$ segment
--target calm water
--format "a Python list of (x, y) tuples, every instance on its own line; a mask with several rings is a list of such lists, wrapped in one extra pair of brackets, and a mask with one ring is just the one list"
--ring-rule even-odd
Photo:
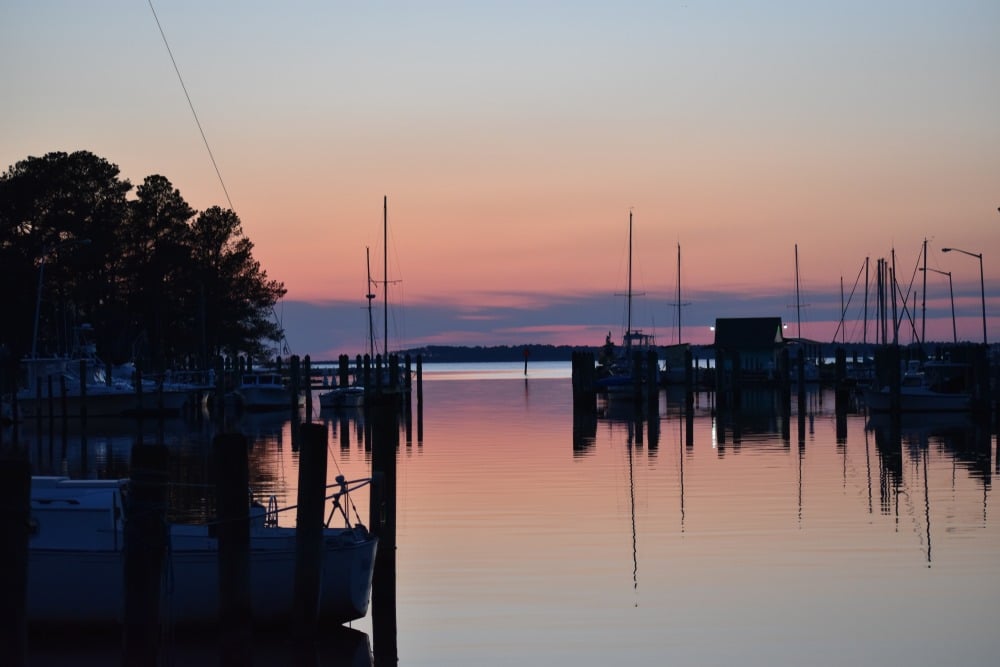
[[(568, 364), (531, 364), (526, 378), (521, 365), (425, 365), (423, 421), (402, 426), (397, 464), (396, 645), (400, 665), (860, 665), (995, 665), (1000, 651), (1000, 520), (991, 478), (1000, 472), (995, 437), (957, 421), (904, 423), (901, 441), (891, 443), (886, 430), (855, 413), (837, 426), (833, 394), (812, 390), (800, 417), (794, 393), (790, 420), (783, 424), (771, 395), (747, 396), (741, 419), (714, 409), (711, 394), (697, 394), (691, 418), (682, 414), (683, 397), (661, 394), (657, 415), (639, 418), (601, 404), (597, 418), (574, 420)], [(25, 432), (38, 468), (94, 477), (125, 475), (135, 427), (109, 424), (88, 434), (85, 460), (71, 434), (65, 453), (59, 439)], [(297, 467), (290, 422), (284, 415), (248, 418), (241, 426), (254, 440), (251, 477), (260, 493), (294, 503)], [(371, 459), (360, 415), (320, 416), (330, 432), (331, 477), (369, 475)], [(175, 473), (195, 482), (210, 466), (207, 426), (169, 424), (163, 435), (175, 450)], [(368, 617), (352, 626), (370, 638), (376, 654), (385, 641)], [(198, 493), (177, 494), (197, 510)], [(367, 497), (354, 500), (366, 520)]]

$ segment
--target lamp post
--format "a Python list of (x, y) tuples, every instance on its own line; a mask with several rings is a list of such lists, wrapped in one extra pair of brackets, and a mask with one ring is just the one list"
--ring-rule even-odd
[(929, 271), (934, 272), (948, 277), (949, 281), (949, 287), (951, 302), (951, 306), (953, 330), (953, 342), (957, 344), (957, 334), (953, 290), (952, 273), (938, 270), (929, 267), (919, 269), (924, 272)]
[(955, 251), (978, 259), (980, 267), (981, 287), (982, 313), (983, 344), (987, 345), (986, 305), (985, 300), (984, 274), (983, 269), (983, 257), (981, 253), (975, 253), (955, 248), (942, 248), (942, 252), (948, 252)]
[(90, 243), (90, 239), (70, 239), (44, 247), (40, 256), (39, 263), (39, 271), (38, 284), (36, 294), (36, 303), (32, 341), (32, 346), (31, 355), (33, 359), (37, 356), (37, 346), (41, 301), (43, 285), (44, 270), (47, 258), (51, 253), (60, 248), (71, 245), (85, 245)]

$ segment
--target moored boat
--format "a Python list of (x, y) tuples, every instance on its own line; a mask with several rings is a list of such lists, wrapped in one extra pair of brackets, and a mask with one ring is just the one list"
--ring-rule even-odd
[(659, 370), (655, 340), (654, 336), (632, 328), (632, 211), (629, 215), (627, 286), (626, 299), (626, 327), (622, 337), (622, 345), (616, 348), (609, 332), (597, 360), (595, 387), (610, 398), (616, 396), (632, 397), (648, 383), (647, 390), (659, 385)]
[(21, 366), (23, 377), (21, 386), (16, 393), (17, 414), (20, 418), (49, 417), (115, 417), (165, 415), (169, 416), (179, 414), (192, 396), (190, 388), (174, 386), (157, 381), (130, 382), (106, 374), (106, 369), (94, 358), (46, 357), (22, 359)]
[[(74, 480), (64, 477), (36, 477), (32, 478), (27, 607), (28, 621), (40, 625), (96, 626), (121, 624), (124, 612), (124, 535), (128, 480)], [(349, 483), (338, 477), (339, 489), (332, 497), (344, 520), (343, 527), (324, 527), (321, 587), (319, 596), (320, 616), (324, 622), (343, 623), (365, 616), (369, 603), (377, 541), (360, 522), (352, 525), (347, 516), (348, 493), (367, 483), (367, 479)], [(168, 563), (169, 583), (162, 589), (166, 617), (177, 626), (211, 625), (217, 621), (219, 608), (219, 576), (218, 539), (209, 525), (173, 525), (169, 527)], [(296, 553), (296, 529), (277, 525), (276, 507), (253, 505), (250, 521), (250, 598), (254, 623), (264, 625), (287, 622), (292, 611)]]
[[(911, 362), (902, 376), (898, 396), (898, 410), (902, 412), (932, 412), (967, 411), (972, 409), (972, 395), (969, 389), (971, 368), (969, 364), (938, 361), (929, 361), (922, 364)], [(868, 388), (863, 391), (864, 402), (871, 412), (887, 412), (893, 410), (895, 399), (889, 386), (883, 386), (879, 388)]]
[[(292, 398), (291, 390), (282, 375), (278, 372), (260, 371), (249, 371), (241, 374), (239, 383), (231, 393), (231, 398), (243, 409), (249, 411), (263, 411), (285, 409), (290, 409)], [(304, 397), (300, 392), (296, 399), (296, 406), (301, 407), (304, 403)]]

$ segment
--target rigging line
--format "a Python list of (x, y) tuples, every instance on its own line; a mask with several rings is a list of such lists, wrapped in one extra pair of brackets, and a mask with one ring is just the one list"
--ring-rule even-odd
[(164, 31), (153, 6), (152, 0), (148, 0), (148, 3), (181, 86), (190, 108), (219, 181), (229, 206), (230, 210), (235, 211), (234, 207), (206, 136), (196, 112), (192, 101), (182, 77), (175, 59), (170, 48)]

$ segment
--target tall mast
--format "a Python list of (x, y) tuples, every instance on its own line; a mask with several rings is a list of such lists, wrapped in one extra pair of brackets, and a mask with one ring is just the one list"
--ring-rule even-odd
[(629, 212), (629, 234), (628, 239), (629, 243), (628, 256), (628, 269), (627, 292), (627, 317), (626, 340), (626, 345), (630, 347), (631, 337), (631, 319), (632, 297), (632, 219), (633, 215), (631, 209)]
[(923, 276), (922, 303), (921, 333), (920, 338), (920, 342), (922, 345), (925, 339), (926, 325), (926, 304), (927, 282), (927, 240), (926, 237), (923, 241), (923, 266), (922, 270)]
[(373, 293), (372, 286), (372, 281), (370, 267), (370, 255), (369, 248), (366, 246), (367, 285), (367, 289), (366, 298), (368, 302), (368, 326), (370, 358), (374, 363), (374, 332), (372, 312), (372, 301), (377, 296)]
[(795, 280), (796, 302), (797, 328), (798, 333), (797, 334), (798, 338), (801, 339), (801, 322), (800, 311), (801, 307), (800, 303), (799, 284), (799, 273), (798, 250), (797, 244), (795, 244)]
[(868, 310), (869, 273), (870, 261), (870, 257), (866, 256), (865, 263), (865, 286), (864, 309), (863, 345), (867, 346), (867, 332)]
[(384, 196), (383, 209), (383, 293), (384, 316), (383, 318), (384, 328), (384, 347), (383, 352), (387, 359), (388, 356), (388, 324), (387, 309), (388, 305), (387, 292), (387, 287), (388, 283), (387, 278), (387, 196)]
[(677, 311), (678, 333), (678, 344), (682, 344), (681, 306), (682, 308), (681, 293), (681, 247), (678, 242), (677, 249)]

